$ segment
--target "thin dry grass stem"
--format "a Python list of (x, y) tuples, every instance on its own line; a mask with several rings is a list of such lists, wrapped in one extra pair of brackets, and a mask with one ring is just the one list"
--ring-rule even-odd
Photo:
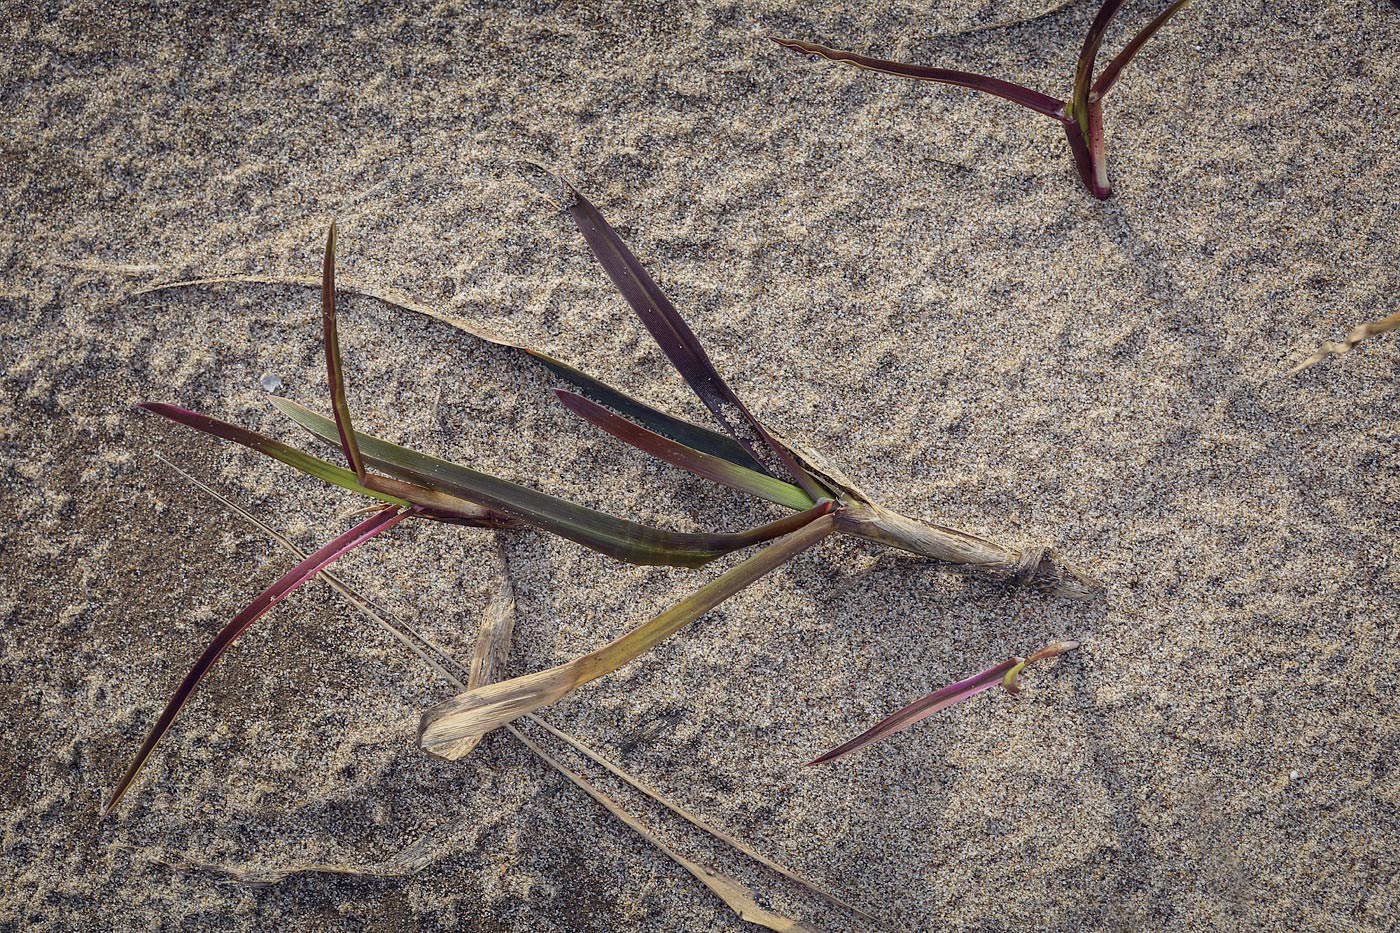
[[(447, 682), (460, 690), (482, 686), (503, 672), (516, 610), (506, 554), (497, 534), (496, 547), (499, 569), (496, 588), (478, 637), (470, 671), (408, 626), (379, 608), (327, 570), (319, 577), (359, 612), (397, 640)], [(750, 891), (736, 880), (684, 856), (668, 846), (621, 805), (512, 726), (505, 729), (544, 762), (574, 783), (623, 823), (701, 881), (743, 919), (780, 931), (812, 930), (809, 926), (758, 907)], [(584, 744), (532, 714), (526, 717), (647, 796), (703, 831), (831, 903), (876, 923), (875, 918), (776, 862), (766, 858), (740, 840), (710, 825)], [(188, 860), (166, 862), (178, 868), (216, 873), (236, 882), (256, 886), (273, 884), (303, 873), (328, 873), (359, 877), (401, 877), (416, 872), (431, 862), (424, 839), (383, 863), (361, 867), (317, 863), (274, 869), (233, 868)], [(302, 560), (306, 555), (296, 544), (256, 516), (160, 455), (156, 455), (168, 467)]]
[(1290, 370), (1290, 374), (1294, 374), (1322, 362), (1330, 357), (1339, 357), (1348, 353), (1358, 344), (1368, 339), (1400, 328), (1400, 310), (1382, 319), (1356, 326), (1339, 342), (1324, 341), (1314, 353), (1302, 360)]
[(398, 879), (414, 875), (433, 864), (437, 857), (431, 848), (431, 839), (424, 837), (384, 861), (365, 865), (353, 865), (342, 863), (307, 863), (270, 868), (246, 866), (229, 866), (182, 857), (164, 857), (155, 860), (159, 863), (180, 870), (212, 875), (234, 883), (254, 888), (269, 887), (295, 877), (306, 875), (332, 875), (360, 879)]
[(807, 924), (762, 908), (756, 901), (752, 891), (734, 878), (722, 874), (703, 864), (688, 858), (666, 844), (639, 820), (602, 792), (548, 753), (513, 725), (505, 725), (507, 731), (544, 761), (586, 793), (618, 819), (691, 874), (722, 900), (740, 919), (780, 933), (818, 933), (815, 929)]

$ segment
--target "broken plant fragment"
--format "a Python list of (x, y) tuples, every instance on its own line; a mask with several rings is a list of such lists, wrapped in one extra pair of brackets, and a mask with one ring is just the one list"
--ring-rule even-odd
[(1013, 657), (966, 679), (939, 689), (901, 708), (851, 740), (810, 761), (809, 765), (830, 763), (853, 752), (897, 733), (953, 705), (999, 685), (1013, 695), (1020, 692), (1019, 676), (1027, 665), (1052, 658), (1078, 647), (1078, 642), (1066, 641), (1048, 645), (1025, 658)]

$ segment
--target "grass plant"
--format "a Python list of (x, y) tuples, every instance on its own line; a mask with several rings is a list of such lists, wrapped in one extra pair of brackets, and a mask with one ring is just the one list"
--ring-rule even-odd
[(994, 581), (1078, 598), (1094, 594), (1098, 585), (1044, 547), (1017, 550), (965, 532), (909, 518), (875, 503), (825, 459), (781, 439), (758, 419), (719, 375), (697, 337), (599, 210), (560, 179), (564, 206), (610, 278), (677, 370), (728, 432), (724, 435), (669, 416), (539, 351), (519, 347), (572, 387), (558, 392), (561, 402), (594, 425), (663, 460), (791, 510), (790, 515), (744, 531), (685, 533), (650, 527), (572, 503), (539, 490), (383, 441), (355, 429), (346, 389), (336, 321), (335, 225), (327, 236), (321, 279), (322, 330), (332, 411), (329, 419), (287, 399), (273, 400), (278, 411), (322, 441), (340, 449), (347, 465), (343, 468), (258, 433), (169, 404), (145, 402), (143, 409), (270, 456), (306, 473), (379, 500), (382, 507), (293, 567), (223, 628), (179, 685), (106, 804), (105, 814), (120, 800), (211, 666), (262, 615), (341, 556), (410, 518), (503, 529), (537, 528), (627, 562), (697, 568), (727, 553), (760, 544), (766, 547), (701, 586), (692, 595), (605, 646), (556, 668), (506, 680), (475, 684), (425, 712), (420, 725), (420, 745), (431, 754), (452, 760), (467, 754), (485, 734), (559, 700), (582, 685), (610, 673), (676, 633), (715, 606), (836, 532), (892, 546)]
[(1095, 76), (1096, 63), (1106, 31), (1123, 6), (1124, 0), (1105, 0), (1088, 29), (1078, 58), (1071, 95), (1066, 101), (1003, 79), (951, 69), (884, 60), (795, 39), (770, 37), (778, 45), (813, 60), (826, 60), (909, 79), (947, 84), (983, 92), (1009, 101), (1054, 120), (1063, 127), (1082, 185), (1097, 199), (1111, 198), (1103, 125), (1103, 101), (1119, 80), (1127, 65), (1166, 22), (1191, 0), (1173, 1), (1128, 41), (1122, 50)]

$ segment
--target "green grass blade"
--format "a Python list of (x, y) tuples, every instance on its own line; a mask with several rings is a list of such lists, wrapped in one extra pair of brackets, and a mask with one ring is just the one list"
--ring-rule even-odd
[(701, 451), (754, 471), (767, 472), (766, 468), (743, 447), (728, 436), (674, 417), (641, 402), (563, 362), (533, 349), (526, 349), (527, 353), (559, 377), (573, 385), (582, 395), (617, 412), (652, 431), (693, 449)]
[(757, 460), (765, 460), (758, 447), (765, 448), (814, 500), (833, 495), (818, 484), (783, 445), (775, 440), (718, 373), (700, 341), (639, 260), (593, 204), (579, 192), (568, 185), (571, 198), (566, 208), (599, 262), (668, 359), (731, 436)]
[(685, 446), (639, 426), (578, 394), (558, 388), (555, 393), (565, 407), (582, 418), (617, 438), (659, 459), (710, 480), (787, 507), (800, 510), (810, 508), (815, 502), (799, 487)]
[[(830, 508), (830, 503), (781, 520), (738, 533), (680, 533), (654, 528), (597, 511), (454, 463), (414, 451), (362, 433), (357, 433), (359, 445), (369, 463), (409, 482), (460, 497), (614, 557), (632, 563), (698, 567), (722, 555), (793, 531)], [(271, 403), (287, 416), (326, 443), (338, 443), (334, 422), (284, 398), (274, 398)]]
[(447, 757), (464, 742), (564, 698), (579, 687), (609, 673), (634, 660), (739, 591), (831, 534), (836, 524), (827, 514), (773, 543), (700, 588), (684, 600), (612, 642), (571, 662), (540, 672), (467, 691), (426, 711), (420, 724), (419, 745), (430, 754)]

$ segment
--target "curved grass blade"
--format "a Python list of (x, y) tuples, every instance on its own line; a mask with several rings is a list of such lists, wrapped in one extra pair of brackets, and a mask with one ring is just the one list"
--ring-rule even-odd
[[(429, 754), (445, 757), (464, 739), (481, 735), (563, 698), (574, 690), (629, 663), (734, 594), (832, 533), (835, 521), (826, 514), (753, 555), (704, 586), (673, 607), (595, 651), (551, 669), (467, 691), (424, 712), (420, 725), (419, 744)], [(830, 508), (835, 504), (827, 500), (819, 508)]]
[(1086, 35), (1077, 63), (1071, 107), (1071, 116), (1079, 126), (1082, 134), (1087, 138), (1090, 132), (1089, 121), (1090, 94), (1094, 83), (1093, 73), (1096, 61), (1106, 30), (1121, 8), (1124, 0), (1105, 0), (1096, 15)]
[(1094, 82), (1092, 88), (1092, 93), (1102, 99), (1117, 82), (1122, 72), (1146, 42), (1173, 16), (1191, 1), (1189, 0), (1175, 0), (1160, 14), (1131, 40)]
[[(413, 483), (473, 501), (491, 509), (616, 558), (630, 563), (697, 567), (727, 553), (792, 532), (822, 513), (815, 509), (739, 533), (683, 533), (654, 528), (572, 503), (548, 494), (357, 432), (358, 442), (368, 462), (385, 471)], [(284, 398), (273, 398), (272, 403), (288, 417), (327, 443), (337, 443), (334, 422)], [(368, 482), (373, 489), (379, 478), (370, 475)]]
[(810, 508), (814, 503), (803, 490), (796, 486), (682, 445), (637, 425), (578, 394), (557, 388), (554, 393), (570, 411), (609, 434), (661, 460), (715, 482), (787, 507), (800, 510)]
[(969, 678), (937, 690), (909, 704), (882, 720), (862, 734), (809, 762), (808, 766), (829, 763), (898, 732), (959, 702), (1000, 684), (1013, 694), (1019, 692), (1019, 674), (1029, 663), (1057, 656), (1078, 646), (1077, 642), (1059, 642), (1041, 649), (1027, 658), (1014, 657)]
[(322, 310), (323, 344), (326, 357), (328, 384), (330, 389), (332, 405), (341, 445), (351, 469), (363, 485), (367, 476), (366, 469), (355, 439), (344, 381), (343, 363), (339, 343), (336, 316), (335, 271), (336, 225), (333, 220), (328, 232), (323, 261), (322, 284)]
[(875, 58), (799, 40), (770, 36), (770, 40), (796, 54), (809, 58), (816, 57), (866, 70), (907, 78), (951, 85), (979, 91), (1016, 103), (1035, 112), (1063, 121), (1065, 117), (1063, 102), (1041, 92), (1004, 80), (956, 70), (902, 63)]
[(113, 791), (102, 812), (103, 817), (108, 815), (130, 786), (184, 705), (208, 671), (231, 644), (265, 613), (321, 570), (346, 553), (393, 526), (415, 512), (412, 508), (393, 507), (381, 511), (342, 534), (300, 562), (250, 603), (216, 635), (177, 688), (132, 762)]
[[(354, 492), (369, 496), (390, 504), (405, 506), (414, 504), (406, 497), (367, 487), (350, 471), (257, 432), (177, 406), (165, 403), (142, 402), (137, 407), (221, 439), (234, 442), (284, 463), (302, 472)], [(510, 523), (507, 518), (472, 502), (444, 495), (436, 497), (431, 505), (424, 508), (423, 517), (458, 523), (491, 527), (501, 527)]]
[(637, 400), (565, 363), (536, 350), (526, 349), (526, 353), (537, 360), (557, 376), (570, 383), (584, 396), (661, 435), (688, 447), (714, 456), (750, 470), (767, 473), (767, 468), (731, 437), (674, 417)]
[(567, 210), (601, 265), (673, 365), (732, 437), (758, 461), (766, 461), (754, 443), (762, 444), (813, 500), (831, 496), (797, 462), (786, 448), (775, 440), (719, 375), (699, 340), (643, 266), (594, 205), (588, 199), (561, 179), (571, 196)]

